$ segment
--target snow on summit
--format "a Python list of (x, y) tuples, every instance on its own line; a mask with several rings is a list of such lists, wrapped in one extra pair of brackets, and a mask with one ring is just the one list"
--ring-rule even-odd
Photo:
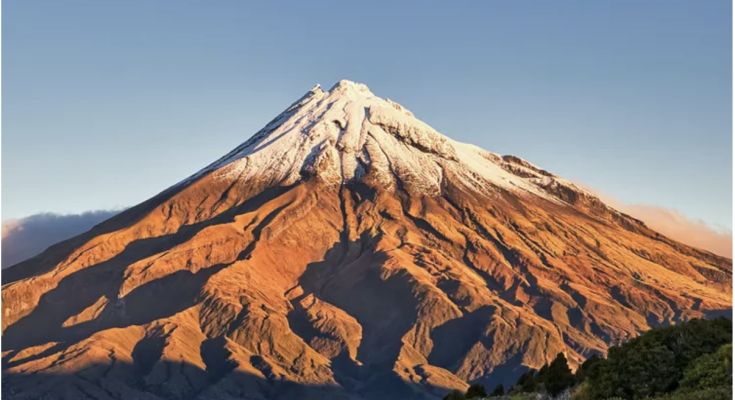
[(254, 179), (280, 185), (290, 185), (306, 176), (316, 175), (326, 182), (336, 185), (348, 183), (370, 173), (385, 187), (392, 191), (399, 188), (426, 195), (437, 195), (441, 193), (443, 179), (453, 179), (467, 189), (483, 195), (493, 195), (501, 188), (521, 194), (535, 195), (559, 203), (558, 198), (549, 194), (544, 188), (554, 182), (574, 186), (550, 174), (539, 175), (540, 169), (516, 157), (509, 162), (499, 155), (485, 151), (475, 146), (454, 141), (436, 131), (398, 103), (374, 95), (366, 85), (342, 79), (325, 92), (318, 84), (243, 144), (182, 183), (188, 183), (210, 172), (218, 180)]

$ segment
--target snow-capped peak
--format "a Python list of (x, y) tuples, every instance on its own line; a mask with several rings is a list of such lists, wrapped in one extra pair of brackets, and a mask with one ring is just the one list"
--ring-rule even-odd
[(516, 192), (536, 195), (554, 201), (560, 201), (545, 191), (539, 183), (516, 173), (508, 167), (509, 163), (499, 156), (474, 146), (453, 141), (418, 119), (409, 111), (398, 103), (375, 96), (366, 85), (342, 79), (326, 92), (318, 84), (247, 141), (219, 160), (182, 183), (189, 182), (210, 172), (217, 180), (256, 179), (274, 184), (287, 185), (309, 176), (318, 176), (329, 184), (340, 185), (356, 180), (370, 173), (389, 191), (398, 188), (428, 195), (441, 194), (443, 179), (452, 179), (452, 183), (485, 195), (494, 195), (499, 188)]
[(329, 91), (331, 93), (341, 92), (342, 93), (347, 93), (353, 91), (364, 93), (370, 96), (374, 96), (367, 86), (363, 84), (343, 79), (336, 83)]

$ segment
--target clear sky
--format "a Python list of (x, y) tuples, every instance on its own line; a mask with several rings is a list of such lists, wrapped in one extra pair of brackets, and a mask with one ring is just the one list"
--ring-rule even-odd
[(318, 82), (327, 87), (343, 78), (366, 83), (376, 95), (393, 99), (444, 134), (498, 153), (517, 155), (558, 174), (628, 202), (662, 205), (717, 226), (732, 228), (732, 4), (728, 0), (391, 2), (96, 1), (4, 0), (2, 28), (2, 219), (17, 218), (43, 211), (67, 213), (135, 205), (189, 175), (240, 144)]

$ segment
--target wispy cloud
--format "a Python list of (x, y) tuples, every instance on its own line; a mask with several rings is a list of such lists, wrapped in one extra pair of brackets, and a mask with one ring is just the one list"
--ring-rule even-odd
[(732, 231), (718, 230), (713, 228), (703, 221), (690, 219), (676, 210), (658, 206), (641, 204), (626, 204), (618, 207), (619, 210), (629, 214), (643, 221), (651, 228), (671, 238), (692, 246), (707, 250), (719, 255), (732, 258), (733, 252), (733, 236)]
[(2, 268), (6, 268), (32, 257), (54, 244), (82, 233), (90, 229), (95, 225), (107, 219), (120, 212), (120, 210), (99, 210), (76, 214), (63, 215), (52, 213), (46, 213), (36, 214), (25, 218), (5, 221), (2, 222), (2, 241), (1, 262)]
[(647, 204), (629, 204), (621, 201), (609, 195), (575, 182), (579, 186), (586, 187), (595, 194), (608, 205), (622, 212), (630, 215), (644, 222), (650, 228), (670, 238), (691, 246), (709, 251), (722, 256), (732, 258), (733, 252), (733, 234), (731, 230), (714, 228), (705, 222), (687, 217), (678, 210), (660, 206)]

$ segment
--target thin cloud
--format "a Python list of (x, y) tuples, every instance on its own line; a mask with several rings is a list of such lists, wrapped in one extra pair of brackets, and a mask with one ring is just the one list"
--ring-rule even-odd
[(639, 204), (626, 204), (616, 208), (643, 221), (651, 228), (671, 238), (689, 245), (706, 250), (725, 257), (732, 258), (733, 252), (733, 236), (732, 231), (726, 231), (716, 230), (703, 221), (690, 219), (676, 210), (658, 206)]
[(586, 187), (595, 194), (608, 205), (622, 212), (630, 215), (642, 221), (650, 228), (670, 238), (691, 246), (709, 251), (724, 257), (733, 258), (733, 231), (714, 228), (703, 221), (690, 218), (675, 209), (655, 205), (643, 204), (627, 204), (611, 196), (575, 182), (579, 186)]
[(34, 256), (40, 253), (52, 245), (87, 231), (97, 224), (117, 214), (121, 210), (99, 210), (76, 214), (63, 215), (52, 213), (40, 213), (25, 218), (5, 221), (2, 222), (2, 239), (1, 264), (3, 269), (9, 267)]

